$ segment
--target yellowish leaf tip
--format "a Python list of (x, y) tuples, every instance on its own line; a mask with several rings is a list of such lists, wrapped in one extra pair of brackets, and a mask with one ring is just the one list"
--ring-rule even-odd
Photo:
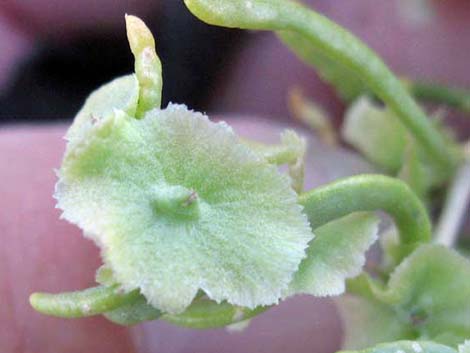
[(125, 16), (127, 35), (131, 50), (133, 54), (139, 53), (146, 47), (150, 47), (154, 48), (155, 44), (154, 37), (149, 29), (141, 19), (135, 16), (126, 14)]

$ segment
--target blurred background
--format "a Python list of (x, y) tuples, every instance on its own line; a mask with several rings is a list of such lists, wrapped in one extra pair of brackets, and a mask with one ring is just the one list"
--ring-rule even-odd
[[(338, 127), (345, 107), (329, 86), (321, 81), (315, 73), (285, 49), (273, 34), (222, 29), (205, 25), (193, 17), (185, 8), (182, 0), (0, 0), (0, 339), (0, 351), (7, 353), (28, 352), (146, 352), (184, 353), (203, 352), (303, 352), (330, 353), (340, 349), (341, 326), (331, 299), (296, 298), (257, 318), (247, 330), (237, 335), (222, 330), (198, 331), (177, 328), (161, 322), (152, 322), (125, 329), (109, 323), (101, 317), (70, 321), (43, 316), (34, 312), (27, 303), (30, 292), (41, 290), (54, 292), (88, 287), (94, 285), (94, 272), (101, 262), (96, 246), (82, 237), (78, 228), (59, 219), (60, 215), (51, 196), (56, 180), (53, 169), (59, 167), (65, 143), (63, 139), (65, 125), (48, 124), (52, 122), (69, 123), (92, 90), (113, 78), (133, 71), (133, 60), (126, 39), (124, 13), (134, 14), (144, 19), (156, 37), (157, 51), (162, 60), (164, 81), (163, 106), (172, 101), (226, 119), (242, 134), (268, 142), (277, 141), (280, 130), (293, 119), (287, 101), (291, 87), (300, 87), (304, 95), (324, 108)], [(395, 72), (412, 79), (424, 80), (470, 89), (470, 0), (302, 0), (307, 4), (352, 31), (382, 56)], [(306, 132), (310, 145), (306, 182), (311, 187), (344, 176), (372, 170), (365, 161), (343, 150), (329, 150)], [(470, 119), (449, 110), (447, 118), (460, 136), (469, 138)]]
[[(183, 1), (167, 0), (108, 0), (104, 1), (84, 0), (69, 1), (53, 0), (2, 0), (0, 6), (0, 123), (8, 123), (34, 121), (71, 120), (91, 90), (115, 77), (133, 71), (133, 62), (126, 39), (123, 14), (127, 12), (143, 17), (156, 36), (158, 52), (163, 62), (164, 86), (164, 106), (170, 101), (186, 104), (195, 109), (205, 111), (257, 114), (280, 120), (289, 118), (286, 100), (288, 90), (295, 85), (300, 86), (306, 95), (320, 103), (339, 120), (343, 107), (330, 88), (319, 80), (314, 71), (302, 64), (280, 44), (271, 33), (250, 33), (207, 26), (196, 19), (184, 8)], [(303, 0), (309, 5), (348, 28), (383, 56), (388, 64), (400, 75), (463, 87), (470, 87), (470, 71), (468, 67), (470, 52), (470, 3), (465, 0)]]
[(242, 39), (241, 32), (227, 31), (202, 24), (187, 11), (182, 1), (90, 1), (7, 1), (0, 3), (0, 78), (0, 118), (2, 122), (47, 121), (72, 118), (90, 92), (102, 84), (116, 77), (133, 71), (133, 58), (128, 46), (125, 30), (124, 13), (136, 14), (144, 19), (156, 37), (158, 52), (162, 60), (165, 80), (164, 101), (184, 102), (193, 107), (202, 108), (207, 106), (209, 93), (216, 77), (223, 69), (227, 59)]

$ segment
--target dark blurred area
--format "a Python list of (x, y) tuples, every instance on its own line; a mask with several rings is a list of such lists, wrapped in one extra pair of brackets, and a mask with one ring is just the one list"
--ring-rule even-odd
[[(125, 30), (123, 14), (121, 23), (114, 27), (109, 25), (102, 28), (81, 28), (64, 38), (48, 32), (35, 42), (30, 54), (21, 60), (15, 65), (7, 88), (0, 92), (0, 123), (25, 122), (46, 122), (72, 118), (92, 90), (116, 77), (133, 72), (133, 58), (128, 46)], [(183, 1), (163, 1), (157, 8), (147, 12), (142, 16), (156, 37), (157, 50), (163, 65), (164, 86), (163, 91), (163, 107), (169, 102), (184, 103), (194, 109), (203, 111), (207, 110), (209, 92), (213, 91), (214, 81), (219, 72), (224, 70), (227, 58), (241, 42), (243, 35), (241, 31), (229, 30), (207, 25), (198, 20), (186, 10)]]
[[(187, 104), (190, 108), (217, 114), (233, 113), (292, 122), (287, 100), (292, 87), (300, 87), (307, 97), (315, 101), (329, 113), (336, 127), (340, 125), (345, 106), (331, 87), (320, 79), (314, 70), (303, 63), (285, 48), (272, 33), (231, 30), (206, 25), (191, 15), (181, 0), (77, 0), (70, 2), (59, 0), (2, 0), (0, 6), (0, 123), (44, 122), (72, 118), (92, 91), (113, 78), (133, 71), (133, 59), (127, 43), (123, 13), (129, 12), (144, 19), (156, 37), (157, 49), (162, 61), (164, 78), (163, 101), (164, 107), (169, 101)], [(397, 74), (406, 78), (423, 80), (470, 89), (470, 71), (468, 65), (470, 54), (470, 2), (462, 0), (362, 0), (301, 0), (307, 5), (348, 29), (374, 49)], [(470, 120), (451, 111), (445, 118), (462, 139), (467, 138), (470, 127)]]

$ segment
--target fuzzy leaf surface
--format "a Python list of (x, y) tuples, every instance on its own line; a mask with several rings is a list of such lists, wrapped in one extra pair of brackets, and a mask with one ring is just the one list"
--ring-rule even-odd
[(307, 251), (307, 257), (301, 263), (299, 269), (295, 274), (288, 291), (290, 295), (301, 293), (317, 296), (329, 296), (342, 294), (345, 290), (345, 279), (359, 275), (365, 262), (365, 252), (377, 238), (379, 219), (371, 213), (354, 213), (315, 229), (316, 238), (311, 242)]
[[(388, 283), (384, 284), (365, 275), (351, 281), (348, 288), (352, 292), (369, 301), (362, 303), (370, 313), (367, 317), (373, 317), (381, 314), (386, 306), (389, 313), (395, 313), (384, 318), (385, 325), (390, 325), (394, 322), (400, 322), (411, 327), (408, 333), (420, 339), (429, 339), (455, 347), (470, 336), (470, 281), (470, 261), (453, 250), (437, 245), (423, 245), (400, 263), (400, 264), (390, 276)], [(348, 320), (345, 330), (362, 330), (365, 334), (371, 322), (365, 320)], [(377, 343), (383, 342), (380, 333), (378, 336), (373, 330), (368, 333), (368, 342)], [(353, 317), (353, 313), (347, 313), (347, 309), (344, 305), (343, 315), (346, 319)], [(408, 339), (407, 334), (394, 339)]]
[(88, 127), (80, 140), (68, 146), (60, 172), (55, 195), (64, 218), (76, 224), (101, 247), (104, 262), (112, 271), (114, 279), (126, 290), (139, 289), (151, 305), (164, 312), (180, 313), (190, 304), (200, 288), (217, 303), (225, 300), (232, 304), (250, 308), (276, 303), (287, 286), (305, 255), (305, 248), (313, 236), (306, 218), (297, 202), (297, 196), (290, 186), (289, 178), (280, 174), (276, 168), (240, 142), (226, 123), (211, 123), (205, 115), (189, 111), (185, 106), (171, 105), (165, 110), (152, 110), (140, 120), (134, 119), (121, 110)]

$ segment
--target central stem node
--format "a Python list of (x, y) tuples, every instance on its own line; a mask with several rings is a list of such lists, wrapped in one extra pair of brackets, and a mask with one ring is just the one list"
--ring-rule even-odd
[(192, 217), (198, 216), (199, 212), (199, 198), (197, 192), (180, 185), (160, 185), (152, 190), (153, 195), (152, 196), (153, 205), (156, 211), (156, 212), (170, 214), (177, 216)]

